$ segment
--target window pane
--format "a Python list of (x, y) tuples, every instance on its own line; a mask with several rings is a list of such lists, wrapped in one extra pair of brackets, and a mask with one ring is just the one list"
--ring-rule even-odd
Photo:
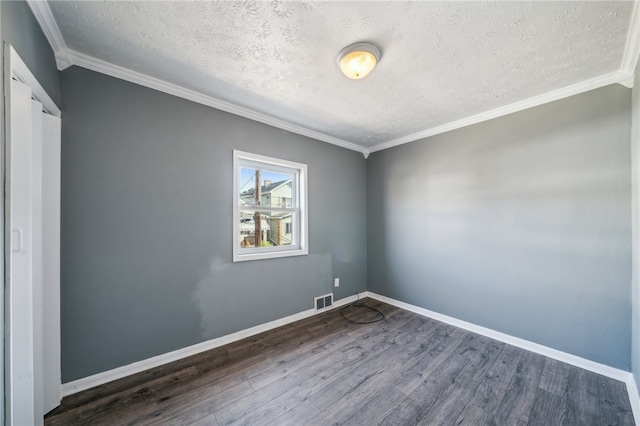
[(293, 225), (296, 215), (286, 211), (284, 212), (272, 212), (269, 218), (269, 222), (271, 230), (270, 233), (270, 239), (276, 246), (284, 246), (291, 245), (293, 240)]
[[(292, 245), (295, 214), (288, 211), (281, 211), (261, 212), (245, 210), (240, 210), (239, 240), (240, 248), (247, 249), (261, 247), (270, 247), (287, 246)], [(260, 230), (256, 229), (259, 222)], [(261, 238), (256, 238), (256, 235), (261, 235)], [(257, 220), (259, 216), (262, 220)]]
[[(294, 175), (292, 174), (240, 167), (240, 184), (239, 188), (240, 196), (240, 206), (246, 206), (283, 207), (288, 208), (292, 207), (293, 185)], [(260, 183), (260, 188), (256, 191), (258, 179)]]
[(234, 199), (233, 208), (234, 212), (233, 225), (233, 258), (234, 262), (302, 255), (308, 254), (307, 206), (307, 166), (303, 164), (234, 150)]

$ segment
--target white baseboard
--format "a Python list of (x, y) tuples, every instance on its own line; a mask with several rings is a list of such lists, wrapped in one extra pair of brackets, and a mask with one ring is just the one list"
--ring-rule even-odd
[[(175, 361), (249, 337), (321, 313), (312, 308), (298, 313), (276, 320), (213, 339), (180, 349), (110, 370), (62, 384), (61, 393), (63, 397), (97, 386)], [(334, 302), (333, 307), (336, 308), (353, 302), (360, 298), (366, 297), (366, 291), (357, 295), (350, 296)]]
[[(367, 291), (334, 302), (334, 309), (353, 302), (360, 298), (369, 297), (412, 312), (427, 317), (539, 354), (546, 356), (625, 383), (636, 423), (640, 425), (640, 396), (636, 382), (632, 373), (612, 367), (513, 336), (397, 300), (371, 292)], [(184, 348), (70, 382), (62, 384), (62, 397), (66, 396), (134, 374), (194, 355), (227, 344), (318, 314), (315, 309), (310, 309), (289, 316), (214, 339)]]
[(426, 309), (368, 291), (366, 296), (380, 301), (463, 329), (545, 356), (625, 383), (628, 393), (634, 417), (636, 424), (640, 424), (640, 397), (634, 377), (632, 373), (596, 362), (523, 339), (500, 332)]
[(367, 292), (369, 297), (412, 312), (485, 336), (536, 353), (615, 379), (626, 383), (629, 372), (599, 363), (520, 338), (513, 336), (442, 314), (371, 292)]
[(626, 381), (626, 385), (632, 409), (634, 418), (636, 424), (640, 424), (640, 395), (638, 391), (638, 387), (633, 374), (629, 373)]

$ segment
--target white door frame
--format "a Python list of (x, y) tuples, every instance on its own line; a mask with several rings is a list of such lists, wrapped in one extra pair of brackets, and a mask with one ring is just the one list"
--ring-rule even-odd
[[(47, 113), (56, 117), (61, 117), (61, 111), (47, 93), (34, 76), (15, 50), (11, 45), (5, 44), (5, 76), (9, 79), (13, 78), (31, 87), (32, 93), (36, 100), (43, 104), (43, 108)], [(5, 89), (10, 81), (8, 79), (5, 83)]]
[[(4, 85), (5, 135), (4, 154), (2, 160), (4, 171), (2, 175), (5, 192), (4, 205), (2, 211), (4, 215), (4, 230), (11, 229), (11, 185), (8, 179), (11, 175), (11, 107), (10, 90), (12, 80), (18, 81), (30, 87), (32, 98), (41, 103), (44, 111), (55, 117), (61, 117), (60, 110), (31, 72), (12, 46), (5, 44), (4, 51)], [(4, 315), (5, 333), (11, 329), (9, 310), (10, 299), (6, 296), (10, 290), (11, 264), (11, 232), (4, 232), (4, 265), (5, 289), (2, 295), (4, 300), (0, 301), (4, 307)], [(11, 387), (9, 370), (10, 366), (9, 355), (11, 348), (7, 346), (11, 343), (6, 333), (4, 339), (0, 339), (0, 350), (4, 357), (4, 404), (0, 403), (4, 409), (4, 419), (9, 425), (12, 421), (11, 404)]]

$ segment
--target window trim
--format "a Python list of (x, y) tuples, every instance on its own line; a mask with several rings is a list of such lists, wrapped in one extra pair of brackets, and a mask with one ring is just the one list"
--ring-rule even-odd
[[(232, 239), (233, 249), (233, 262), (247, 261), (305, 255), (308, 255), (308, 212), (307, 203), (308, 197), (307, 174), (307, 165), (299, 163), (237, 150), (233, 150), (233, 194), (232, 198), (233, 208), (233, 235)], [(288, 211), (297, 216), (297, 220), (292, 227), (292, 239), (299, 243), (292, 247), (287, 246), (244, 249), (240, 248), (240, 223), (239, 218), (241, 209), (240, 205), (239, 180), (241, 167), (251, 167), (265, 165), (270, 170), (293, 174), (296, 180), (292, 182), (292, 207), (261, 207), (259, 211)], [(259, 210), (254, 207), (250, 210)]]

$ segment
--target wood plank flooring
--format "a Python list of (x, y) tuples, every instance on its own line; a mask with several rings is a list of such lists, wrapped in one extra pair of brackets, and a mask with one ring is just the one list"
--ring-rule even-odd
[[(334, 310), (160, 367), (66, 397), (58, 408), (46, 416), (45, 425), (331, 425), (335, 424), (354, 425), (634, 425), (626, 384), (370, 299), (365, 299), (365, 303), (386, 313), (385, 321), (364, 325), (350, 323)], [(359, 321), (371, 319), (371, 312), (353, 307), (345, 314)]]

